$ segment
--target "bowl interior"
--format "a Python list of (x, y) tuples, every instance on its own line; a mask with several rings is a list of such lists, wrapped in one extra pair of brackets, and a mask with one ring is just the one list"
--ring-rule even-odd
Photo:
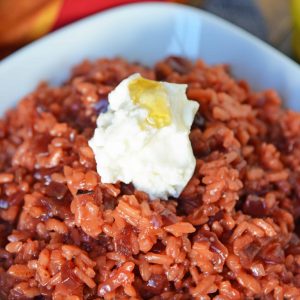
[(17, 100), (34, 89), (41, 80), (46, 80), (55, 85), (61, 83), (68, 75), (72, 66), (87, 58), (94, 59), (101, 57), (109, 57), (122, 56), (131, 61), (137, 61), (150, 66), (158, 60), (170, 55), (179, 55), (194, 59), (201, 58), (210, 64), (221, 63), (230, 64), (234, 75), (247, 80), (255, 90), (270, 88), (275, 88), (285, 100), (285, 106), (300, 111), (300, 83), (300, 68), (288, 58), (244, 31), (216, 17), (197, 9), (174, 4), (152, 3), (143, 3), (124, 6), (107, 11), (82, 20), (66, 27), (20, 50), (0, 63), (0, 113), (9, 107), (15, 104)]

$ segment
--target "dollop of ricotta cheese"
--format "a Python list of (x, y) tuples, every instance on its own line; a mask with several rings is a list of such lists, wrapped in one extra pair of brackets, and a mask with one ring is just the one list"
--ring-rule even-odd
[(93, 138), (88, 142), (94, 153), (97, 165), (97, 170), (103, 183), (115, 183), (119, 181), (126, 183), (132, 183), (136, 189), (149, 193), (150, 198), (168, 199), (169, 196), (178, 197), (192, 176), (195, 168), (196, 162), (189, 138), (190, 129), (199, 106), (197, 102), (187, 99), (186, 94), (187, 85), (153, 81), (144, 78), (139, 74), (133, 74), (118, 85), (108, 96), (109, 105), (107, 112), (99, 115)]

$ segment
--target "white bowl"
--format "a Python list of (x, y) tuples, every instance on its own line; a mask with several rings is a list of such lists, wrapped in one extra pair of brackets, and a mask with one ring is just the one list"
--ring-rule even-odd
[(101, 57), (108, 57), (121, 56), (133, 61), (137, 61), (147, 65), (151, 65), (160, 59), (172, 54), (184, 56), (193, 59), (201, 58), (209, 64), (222, 63), (227, 63), (231, 65), (233, 73), (236, 77), (246, 79), (254, 89), (259, 90), (270, 88), (276, 89), (284, 99), (286, 106), (295, 110), (300, 110), (300, 68), (292, 61), (269, 46), (242, 30), (219, 18), (198, 9), (174, 4), (154, 3), (144, 3), (124, 6), (100, 13), (70, 25), (39, 40), (27, 46), (0, 62), (0, 113), (3, 113), (5, 109), (15, 104), (17, 100), (34, 89), (41, 80), (46, 80), (53, 84), (58, 84), (67, 78), (72, 66), (86, 58), (93, 59)]

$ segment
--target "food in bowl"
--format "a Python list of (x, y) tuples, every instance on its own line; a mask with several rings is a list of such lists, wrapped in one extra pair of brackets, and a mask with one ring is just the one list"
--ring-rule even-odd
[[(33, 92), (20, 101), (17, 107), (8, 111), (0, 123), (0, 216), (1, 220), (0, 229), (0, 298), (7, 299), (202, 299), (297, 299), (300, 295), (300, 242), (298, 237), (300, 165), (299, 114), (282, 108), (280, 98), (275, 91), (253, 92), (246, 82), (232, 79), (227, 65), (208, 66), (202, 61), (191, 62), (181, 57), (170, 57), (157, 63), (154, 68), (148, 68), (119, 59), (101, 59), (95, 62), (86, 61), (75, 68), (69, 80), (60, 87), (50, 87), (44, 82)], [(152, 80), (188, 85), (187, 97), (200, 104), (189, 135), (196, 163), (194, 174), (178, 197), (170, 197), (166, 200), (150, 198), (148, 194), (138, 190), (130, 183), (103, 183), (96, 169), (95, 154), (88, 144), (94, 134), (97, 118), (107, 110), (107, 96), (120, 82), (135, 73)]]

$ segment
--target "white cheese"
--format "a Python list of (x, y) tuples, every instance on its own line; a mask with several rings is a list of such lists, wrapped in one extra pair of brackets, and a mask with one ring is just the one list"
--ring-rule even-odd
[(195, 115), (199, 107), (199, 103), (186, 99), (186, 85), (152, 81), (144, 79), (138, 74), (134, 74), (121, 82), (108, 96), (109, 104), (108, 111), (99, 115), (94, 135), (89, 144), (95, 155), (97, 170), (103, 183), (114, 183), (118, 181), (126, 183), (132, 183), (136, 189), (146, 192), (152, 199), (157, 198), (166, 199), (170, 196), (178, 197), (192, 176), (194, 171), (196, 162), (189, 138), (190, 129)]

